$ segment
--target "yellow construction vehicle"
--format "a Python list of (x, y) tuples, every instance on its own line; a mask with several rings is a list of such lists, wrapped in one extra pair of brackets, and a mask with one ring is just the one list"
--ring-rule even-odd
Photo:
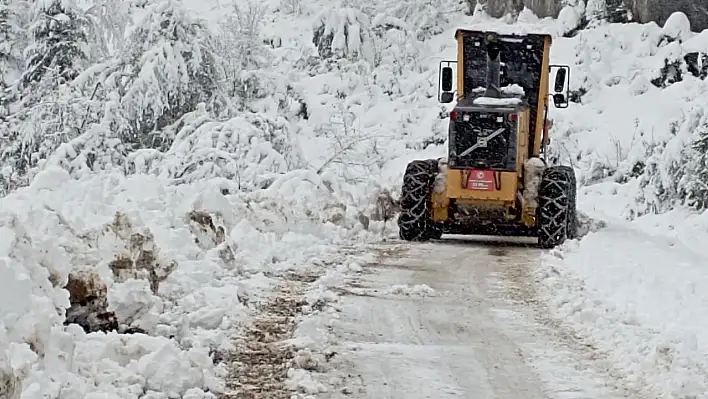
[[(545, 34), (505, 35), (493, 32), (457, 30), (456, 35), (458, 53), (456, 61), (441, 61), (439, 72), (439, 102), (453, 103), (453, 74), (457, 75), (457, 101), (449, 116), (448, 154), (446, 158), (411, 161), (404, 173), (398, 222), (400, 238), (410, 241), (423, 241), (440, 238), (444, 233), (459, 234), (536, 236), (542, 248), (551, 248), (577, 236), (576, 193), (576, 178), (572, 167), (561, 165), (548, 165), (545, 154), (551, 124), (548, 118), (549, 96), (557, 108), (567, 108), (570, 68), (564, 65), (550, 65), (549, 56), (552, 38)], [(549, 93), (550, 78), (555, 70), (554, 93)]]

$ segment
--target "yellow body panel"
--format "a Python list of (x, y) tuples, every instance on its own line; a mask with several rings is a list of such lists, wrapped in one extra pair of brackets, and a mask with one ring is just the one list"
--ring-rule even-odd
[(500, 182), (500, 190), (485, 191), (479, 190), (472, 190), (464, 188), (463, 183), (463, 174), (469, 170), (448, 169), (447, 174), (447, 182), (446, 193), (448, 198), (461, 199), (484, 200), (488, 200), (506, 202), (514, 202), (516, 199), (516, 194), (518, 186), (518, 176), (516, 172), (496, 172), (497, 178)]
[(519, 173), (519, 178), (522, 179), (523, 165), (528, 158), (529, 136), (530, 108), (523, 108), (520, 112), (518, 121), (517, 156), (517, 170)]
[[(517, 163), (520, 190), (523, 190), (523, 181), (524, 162), (528, 159), (529, 135), (530, 110), (527, 107), (520, 112), (519, 117)], [(530, 226), (534, 226), (536, 222), (536, 207), (530, 207), (525, 203), (522, 196), (521, 201), (521, 222), (525, 225)]]
[(542, 63), (542, 71), (540, 80), (539, 97), (537, 108), (536, 122), (534, 136), (535, 134), (533, 153), (534, 157), (540, 154), (542, 142), (542, 136), (545, 129), (546, 111), (548, 104), (549, 75), (550, 55), (550, 49), (552, 38), (549, 36), (544, 39), (544, 47)]
[(442, 193), (432, 192), (432, 205), (433, 203), (432, 212), (432, 219), (435, 221), (446, 221), (449, 217), (448, 212), (450, 201), (446, 195), (444, 191)]

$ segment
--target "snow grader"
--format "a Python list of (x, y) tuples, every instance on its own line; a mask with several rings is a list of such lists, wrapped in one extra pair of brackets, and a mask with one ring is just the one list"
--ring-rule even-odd
[[(549, 56), (552, 39), (550, 35), (540, 34), (508, 35), (494, 32), (456, 30), (457, 60), (440, 62), (438, 100), (442, 103), (452, 103), (455, 98), (452, 76), (456, 74), (456, 102), (450, 114), (447, 158), (412, 161), (408, 164), (403, 179), (398, 222), (400, 238), (409, 241), (425, 241), (440, 238), (445, 234), (537, 237), (541, 248), (551, 248), (577, 236), (576, 194), (576, 178), (572, 168), (564, 165), (550, 165), (546, 153), (552, 121), (548, 120), (549, 97), (557, 108), (567, 108), (570, 70), (567, 65), (550, 65)], [(549, 90), (551, 76), (555, 73), (552, 95)]]

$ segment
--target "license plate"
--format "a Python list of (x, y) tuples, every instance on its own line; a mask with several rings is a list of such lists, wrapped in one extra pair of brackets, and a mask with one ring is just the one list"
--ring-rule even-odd
[(467, 189), (473, 190), (486, 191), (494, 191), (494, 172), (489, 170), (471, 170), (468, 176), (467, 181)]

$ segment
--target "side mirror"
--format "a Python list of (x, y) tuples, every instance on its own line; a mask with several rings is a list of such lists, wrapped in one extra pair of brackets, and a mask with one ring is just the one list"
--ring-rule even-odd
[(451, 67), (447, 66), (442, 68), (441, 75), (441, 87), (443, 92), (452, 92), (453, 84), (453, 71)]
[(562, 93), (566, 82), (567, 72), (565, 68), (560, 68), (556, 74), (554, 86), (554, 92), (556, 93)]
[(550, 65), (550, 72), (555, 69), (557, 69), (553, 89), (554, 93), (552, 95), (553, 101), (556, 108), (566, 108), (569, 106), (570, 74), (570, 67), (566, 65)]
[(458, 63), (455, 61), (440, 61), (439, 72), (438, 92), (439, 102), (444, 103), (449, 103), (453, 101), (454, 95), (454, 73), (452, 65), (456, 65)]
[(558, 108), (567, 108), (569, 104), (564, 94), (560, 93), (555, 93), (557, 94), (553, 94), (553, 99), (554, 105)]

